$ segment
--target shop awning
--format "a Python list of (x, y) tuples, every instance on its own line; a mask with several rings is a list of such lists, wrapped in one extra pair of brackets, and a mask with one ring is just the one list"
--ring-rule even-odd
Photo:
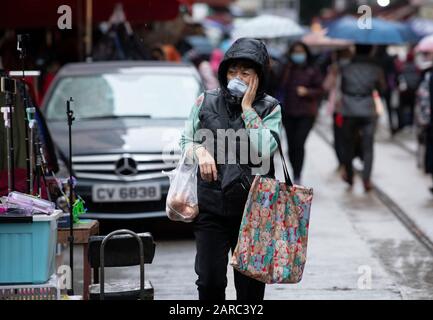
[(179, 0), (179, 2), (188, 5), (193, 5), (194, 3), (198, 3), (207, 4), (210, 6), (225, 7), (230, 5), (234, 0)]
[(62, 5), (67, 5), (71, 7), (72, 13), (72, 22), (73, 26), (78, 24), (85, 15), (86, 1), (93, 1), (93, 11), (92, 20), (94, 24), (99, 22), (108, 20), (114, 8), (117, 3), (122, 3), (128, 21), (132, 23), (143, 23), (153, 21), (161, 21), (174, 19), (178, 14), (179, 8), (179, 4), (178, 0), (82, 0), (2, 0), (0, 14), (0, 28), (4, 29), (48, 27), (55, 27), (61, 14), (57, 13), (58, 7)]

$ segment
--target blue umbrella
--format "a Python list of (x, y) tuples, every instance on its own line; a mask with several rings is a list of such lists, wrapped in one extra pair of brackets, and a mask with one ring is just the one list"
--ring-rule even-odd
[(418, 43), (421, 39), (423, 37), (415, 33), (411, 26), (406, 23), (396, 22), (388, 22), (390, 23), (396, 26), (396, 27), (402, 35), (406, 43), (410, 43), (413, 44)]
[(358, 24), (358, 19), (354, 17), (343, 17), (330, 24), (328, 27), (328, 36), (334, 38), (350, 40), (358, 44), (382, 45), (395, 44), (402, 44), (410, 42), (416, 42), (416, 37), (411, 31), (409, 27), (401, 23), (392, 21), (388, 21), (378, 18), (372, 18), (371, 29), (362, 29)]
[(210, 41), (207, 37), (203, 36), (189, 36), (185, 38), (185, 41), (200, 55), (205, 56), (209, 56), (211, 55), (214, 48), (213, 47)]

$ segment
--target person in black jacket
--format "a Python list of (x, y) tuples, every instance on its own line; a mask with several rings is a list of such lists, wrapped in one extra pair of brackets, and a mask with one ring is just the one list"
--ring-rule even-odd
[[(429, 84), (430, 106), (430, 121), (426, 128), (426, 148), (425, 165), (425, 169), (426, 173), (431, 174), (431, 175), (433, 179), (433, 81), (431, 76), (430, 78)], [(427, 71), (433, 73), (433, 67)], [(433, 185), (429, 190), (433, 193)]]
[[(433, 82), (432, 78), (433, 72), (433, 52), (420, 52), (420, 55), (418, 56), (417, 65), (422, 72), (421, 77), (422, 80), (418, 87), (416, 95), (417, 95), (415, 109), (415, 122), (417, 126), (418, 143), (425, 147), (424, 159), (421, 160), (425, 171), (425, 173), (433, 175)], [(433, 186), (429, 189), (433, 194)]]
[[(194, 229), (197, 251), (195, 263), (195, 270), (198, 276), (196, 283), (200, 300), (224, 300), (227, 283), (228, 250), (234, 250), (237, 242), (241, 220), (249, 189), (255, 164), (247, 153), (248, 164), (242, 162), (242, 146), (246, 145), (263, 155), (262, 160), (266, 158), (270, 166), (262, 173), (274, 177), (273, 154), (278, 148), (276, 140), (271, 133), (279, 135), (281, 128), (281, 108), (278, 101), (265, 93), (265, 79), (269, 62), (269, 58), (266, 47), (261, 41), (248, 38), (241, 38), (234, 42), (226, 53), (218, 71), (220, 88), (204, 92), (197, 100), (191, 111), (190, 117), (181, 139), (181, 147), (189, 156), (198, 160), (199, 168), (197, 185), (199, 213), (194, 222)], [(237, 300), (260, 300), (264, 298), (265, 284), (234, 271)], [(222, 129), (225, 133), (232, 129), (240, 135), (223, 137), (217, 135)], [(197, 133), (204, 130), (212, 136), (211, 141), (201, 139)], [(261, 143), (251, 137), (256, 133), (263, 138)], [(230, 152), (231, 146), (235, 146), (236, 154), (234, 158)]]

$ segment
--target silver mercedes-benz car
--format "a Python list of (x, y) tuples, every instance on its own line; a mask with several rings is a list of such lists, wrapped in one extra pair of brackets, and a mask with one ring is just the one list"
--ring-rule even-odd
[(42, 109), (60, 156), (67, 164), (68, 150), (68, 129), (66, 117), (66, 102), (71, 96), (75, 102), (73, 108), (75, 119), (72, 128), (73, 152), (72, 165), (73, 173), (77, 180), (76, 192), (84, 199), (88, 212), (83, 216), (94, 219), (139, 219), (165, 216), (165, 202), (170, 180), (161, 172), (174, 169), (180, 156), (180, 151), (177, 142), (193, 104), (203, 88), (199, 74), (192, 65), (164, 62), (130, 61), (120, 62), (76, 63), (66, 65), (59, 71), (44, 99)]

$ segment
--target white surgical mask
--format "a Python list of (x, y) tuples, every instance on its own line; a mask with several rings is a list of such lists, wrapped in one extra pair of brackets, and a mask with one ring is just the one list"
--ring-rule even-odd
[(239, 78), (235, 78), (231, 80), (230, 80), (227, 86), (228, 89), (231, 94), (236, 97), (243, 97), (245, 93), (248, 88), (248, 85), (240, 79)]
[(433, 66), (433, 61), (425, 59), (422, 55), (417, 55), (415, 58), (415, 63), (417, 67), (421, 70), (425, 70), (428, 69)]

